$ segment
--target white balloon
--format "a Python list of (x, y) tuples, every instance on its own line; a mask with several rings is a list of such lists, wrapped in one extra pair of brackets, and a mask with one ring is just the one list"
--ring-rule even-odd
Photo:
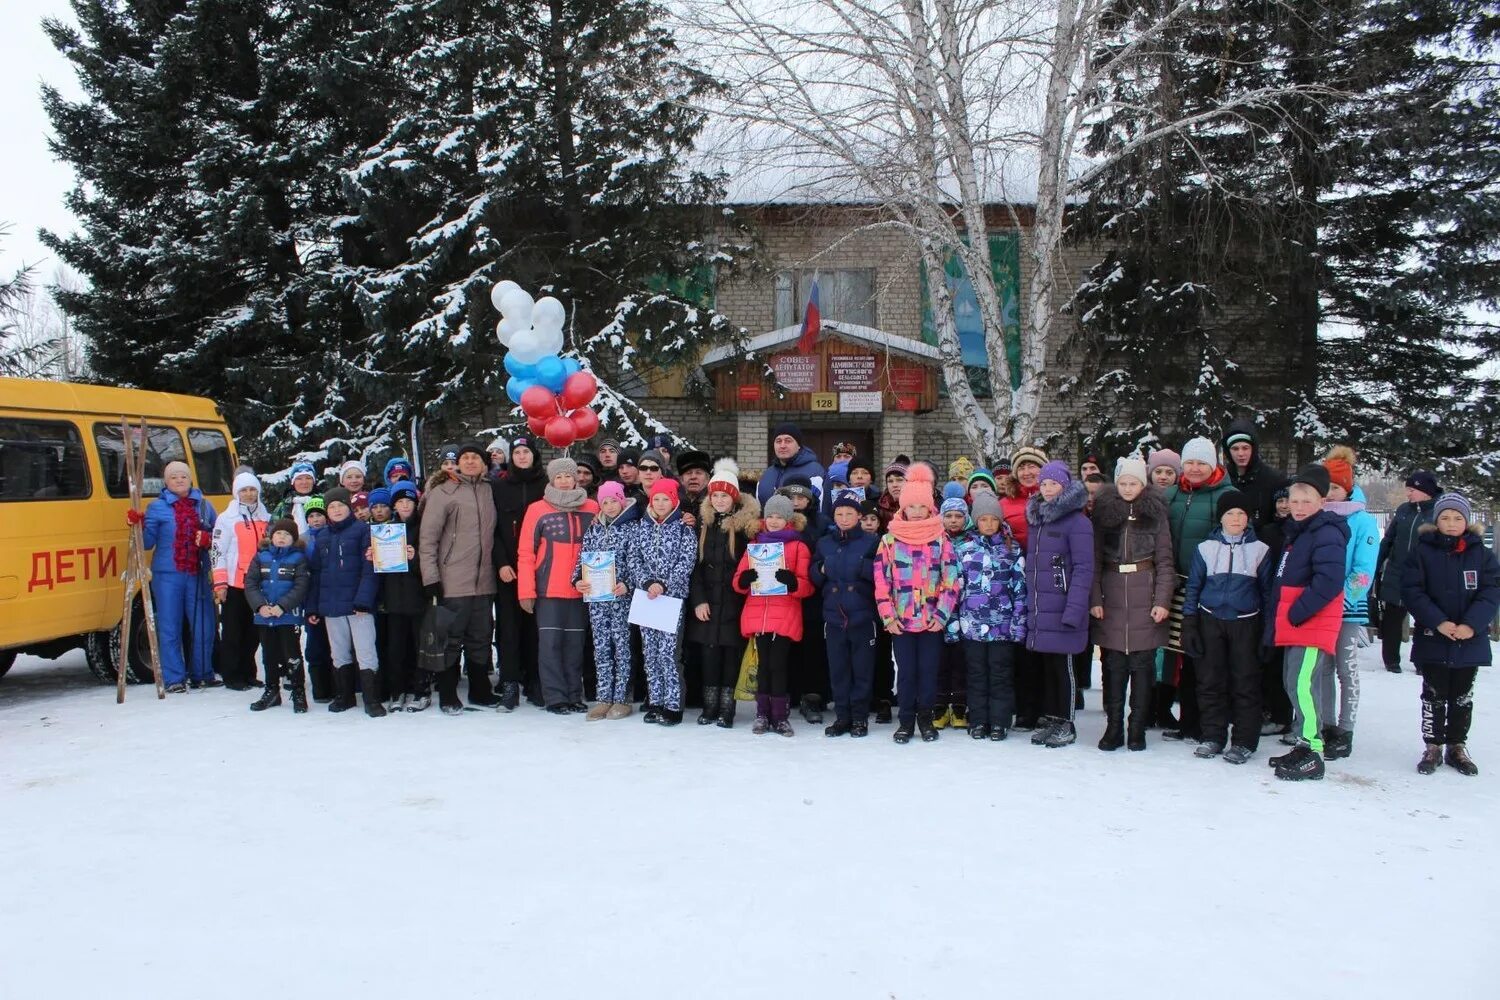
[(541, 341), (541, 336), (534, 330), (529, 328), (515, 334), (508, 348), (510, 353), (514, 355), (519, 361), (529, 364), (533, 364), (551, 352), (547, 351)]
[(501, 311), (503, 298), (512, 291), (522, 291), (521, 287), (516, 282), (509, 280), (501, 280), (493, 286), (490, 295), (492, 304), (497, 311)]
[(514, 337), (526, 329), (510, 319), (502, 318), (497, 325), (497, 337), (501, 346), (510, 347)]
[(541, 343), (545, 354), (559, 354), (563, 350), (564, 342), (564, 335), (561, 329), (540, 330), (533, 325), (533, 330), (539, 333)]
[(546, 296), (536, 301), (531, 316), (532, 326), (544, 330), (556, 329), (561, 330), (566, 320), (566, 310), (562, 303), (554, 297)]
[(534, 305), (532, 297), (519, 287), (508, 292), (502, 299), (500, 310), (505, 318), (514, 320), (522, 327), (531, 326), (531, 317)]

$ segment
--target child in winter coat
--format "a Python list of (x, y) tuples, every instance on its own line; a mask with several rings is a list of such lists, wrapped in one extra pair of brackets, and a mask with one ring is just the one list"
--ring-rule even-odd
[(1029, 595), (1027, 645), (1042, 660), (1044, 717), (1033, 734), (1031, 744), (1059, 748), (1075, 742), (1075, 678), (1070, 657), (1081, 654), (1088, 643), (1089, 597), (1095, 574), (1093, 528), (1083, 509), (1089, 496), (1083, 484), (1073, 479), (1065, 463), (1053, 460), (1040, 470), (1038, 492), (1028, 501), (1027, 518), (1029, 529), (1026, 568)]
[(1403, 572), (1402, 605), (1412, 613), (1416, 624), (1411, 658), (1422, 678), (1422, 727), (1425, 750), (1418, 767), (1419, 773), (1433, 774), (1447, 745), (1446, 763), (1467, 776), (1478, 775), (1478, 768), (1465, 749), (1473, 711), (1472, 691), (1478, 667), (1490, 664), (1492, 655), (1487, 630), (1500, 607), (1500, 560), (1486, 546), (1467, 499), (1458, 493), (1441, 494), (1434, 505), (1435, 523), (1418, 528), (1418, 541)]
[(844, 491), (835, 498), (832, 513), (833, 529), (818, 540), (810, 570), (811, 583), (822, 591), (822, 625), (836, 715), (835, 722), (825, 729), (825, 736), (866, 737), (873, 689), (877, 630), (874, 585), (874, 558), (879, 539), (860, 528), (860, 502), (856, 494)]
[(421, 624), (427, 608), (419, 559), (415, 558), (420, 543), (421, 515), (418, 511), (419, 496), (415, 485), (408, 479), (399, 479), (389, 491), (394, 519), (405, 526), (409, 568), (403, 573), (380, 574), (380, 610), (385, 622), (380, 669), (383, 690), (389, 709), (419, 712), (430, 707), (432, 675), (418, 666)]
[(704, 688), (703, 709), (697, 724), (717, 723), (720, 728), (732, 728), (736, 711), (735, 689), (746, 644), (739, 627), (745, 599), (733, 588), (734, 578), (744, 547), (754, 536), (760, 524), (760, 506), (752, 493), (742, 493), (739, 488), (739, 468), (731, 459), (720, 459), (713, 467), (706, 497), (700, 507), (698, 522), (698, 553), (690, 586), (689, 604), (693, 613), (687, 624), (686, 639), (698, 647)]
[[(1166, 619), (1177, 580), (1166, 503), (1162, 493), (1150, 483), (1145, 461), (1127, 456), (1116, 461), (1115, 484), (1102, 486), (1095, 499), (1092, 518), (1096, 568), (1090, 594), (1091, 637), (1102, 653), (1106, 729), (1097, 746), (1110, 753), (1127, 744), (1132, 751), (1144, 750), (1155, 679), (1156, 650), (1167, 643)], [(1128, 685), (1130, 710), (1128, 730), (1123, 719)]]
[[(828, 662), (822, 634), (822, 600), (820, 591), (815, 589), (813, 594), (801, 603), (804, 620), (803, 639), (793, 651), (793, 663), (789, 673), (792, 700), (798, 703), (801, 714), (808, 724), (821, 724), (823, 720), (822, 710), (829, 693)], [(801, 533), (810, 553), (814, 551), (820, 538), (827, 532), (827, 526), (820, 511), (820, 491), (805, 477), (794, 476), (785, 479), (777, 491), (792, 500), (794, 513), (806, 519)]]
[(945, 629), (956, 610), (960, 591), (958, 560), (935, 508), (932, 476), (925, 466), (913, 466), (901, 491), (901, 511), (890, 521), (890, 529), (878, 546), (874, 572), (877, 612), (892, 641), (897, 674), (899, 722), (893, 737), (896, 743), (907, 744), (918, 727), (925, 743), (939, 738), (932, 719)]
[(1014, 667), (1017, 651), (1025, 641), (1027, 601), (1023, 558), (1020, 546), (1005, 523), (999, 499), (993, 492), (980, 491), (974, 495), (972, 508), (977, 531), (963, 540), (957, 549), (963, 590), (957, 617), (966, 666), (968, 727), (972, 739), (1005, 740), (1015, 710)]
[(310, 586), (311, 574), (304, 547), (293, 519), (285, 518), (273, 523), (243, 577), (243, 591), (264, 653), (266, 677), (262, 696), (251, 706), (252, 712), (282, 705), (280, 680), (287, 680), (294, 713), (307, 713), (303, 663), (297, 630), (303, 621), (302, 606)]
[[(309, 616), (305, 615), (305, 660), (312, 700), (316, 703), (325, 704), (332, 700), (334, 693), (331, 652), (326, 626), (321, 620), (313, 621), (306, 620)], [(302, 508), (308, 531), (299, 536), (305, 547), (305, 551), (310, 561), (317, 545), (318, 539), (327, 527), (326, 502), (320, 494), (308, 498)]]
[(218, 672), (230, 690), (242, 691), (257, 685), (256, 654), (258, 643), (250, 607), (244, 597), (243, 576), (255, 557), (270, 521), (270, 512), (261, 499), (260, 482), (252, 472), (242, 472), (234, 478), (233, 488), (235, 498), (217, 519), (213, 531), (212, 554), (214, 601), (222, 607), (220, 640), (217, 651)]
[[(944, 634), (944, 643), (940, 661), (936, 702), (934, 706), (934, 725), (938, 730), (949, 727), (964, 728), (968, 727), (967, 687), (967, 665), (961, 640), (958, 615), (950, 619)], [(944, 496), (938, 508), (949, 543), (957, 556), (963, 545), (975, 535), (967, 501), (964, 495), (965, 483), (951, 481), (944, 485)]]
[[(1260, 737), (1262, 674), (1260, 648), (1264, 626), (1261, 615), (1268, 603), (1274, 564), (1273, 552), (1257, 538), (1249, 520), (1253, 513), (1250, 499), (1235, 489), (1218, 497), (1220, 527), (1197, 547), (1185, 590), (1181, 641), (1184, 652), (1198, 663), (1198, 692), (1203, 738), (1194, 755), (1208, 760), (1222, 752), (1227, 762), (1241, 765), (1253, 755)], [(1228, 722), (1233, 717), (1232, 745), (1224, 749), (1230, 738)]]
[(758, 662), (757, 715), (752, 732), (760, 736), (773, 728), (780, 736), (794, 736), (789, 720), (789, 673), (793, 646), (803, 639), (802, 601), (815, 592), (809, 577), (811, 555), (802, 537), (806, 519), (794, 512), (791, 499), (776, 493), (765, 502), (762, 529), (754, 539), (757, 544), (781, 543), (784, 547), (784, 567), (776, 571), (775, 580), (786, 587), (787, 593), (776, 595), (752, 593), (759, 572), (750, 566), (749, 549), (740, 558), (734, 581), (735, 590), (746, 597), (740, 619), (742, 636), (755, 642)]
[(1341, 623), (1345, 562), (1349, 531), (1345, 518), (1322, 508), (1330, 485), (1328, 470), (1319, 463), (1304, 467), (1289, 485), (1291, 520), (1286, 528), (1286, 546), (1276, 567), (1272, 644), (1284, 650), (1284, 682), (1294, 707), (1294, 730), (1298, 741), (1290, 753), (1269, 760), (1279, 780), (1320, 780), (1324, 775), (1323, 744), (1316, 695), (1331, 667)]
[[(1359, 650), (1368, 647), (1369, 595), (1378, 561), (1380, 530), (1377, 521), (1365, 508), (1365, 496), (1354, 483), (1354, 452), (1345, 445), (1333, 448), (1323, 463), (1330, 476), (1330, 494), (1325, 509), (1345, 517), (1350, 533), (1346, 556), (1343, 616), (1334, 658), (1334, 669), (1325, 676), (1323, 685), (1317, 692), (1320, 718), (1324, 720), (1325, 759), (1330, 760), (1345, 758), (1352, 754), (1353, 733), (1359, 700), (1359, 672), (1357, 662)], [(1335, 679), (1339, 695), (1335, 704)]]
[[(644, 514), (629, 528), (626, 563), (628, 578), (652, 600), (665, 596), (684, 601), (688, 598), (697, 545), (695, 533), (682, 521), (679, 486), (676, 480), (661, 478), (652, 483), (647, 492), (648, 505)], [(683, 718), (681, 680), (677, 664), (682, 623), (680, 617), (671, 631), (641, 628), (648, 689), (648, 701), (652, 708), (645, 713), (644, 721), (668, 727), (679, 725)]]
[(367, 716), (380, 718), (387, 713), (380, 700), (376, 671), (378, 656), (373, 615), (378, 587), (372, 564), (365, 554), (370, 545), (369, 526), (354, 517), (347, 488), (335, 487), (325, 494), (329, 523), (312, 551), (310, 560), (313, 579), (304, 607), (309, 619), (325, 621), (332, 653), (336, 694), (329, 706), (330, 712), (342, 712), (355, 707), (355, 689), (358, 684)]
[[(584, 533), (581, 553), (614, 553), (615, 583), (612, 600), (585, 600), (593, 638), (596, 669), (598, 702), (587, 712), (586, 721), (618, 720), (631, 714), (628, 689), (632, 667), (629, 618), (631, 586), (626, 557), (630, 527), (641, 515), (635, 499), (626, 499), (624, 487), (617, 481), (609, 480), (600, 485), (597, 499), (600, 509)], [(573, 573), (576, 590), (587, 599), (593, 596), (580, 563)]]

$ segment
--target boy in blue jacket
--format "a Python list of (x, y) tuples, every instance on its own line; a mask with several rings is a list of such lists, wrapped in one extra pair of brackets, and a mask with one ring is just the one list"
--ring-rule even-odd
[(326, 625), (334, 666), (335, 696), (329, 707), (329, 712), (342, 712), (354, 707), (356, 680), (363, 697), (366, 715), (379, 718), (386, 714), (378, 693), (377, 644), (373, 614), (377, 595), (377, 581), (371, 561), (365, 557), (371, 542), (369, 526), (353, 515), (350, 491), (340, 486), (325, 493), (328, 522), (311, 553), (313, 580), (305, 610), (310, 624), (322, 620)]
[(861, 504), (856, 494), (842, 491), (833, 502), (833, 528), (817, 540), (808, 574), (813, 585), (821, 590), (823, 626), (836, 719), (825, 730), (825, 736), (866, 737), (874, 681), (877, 623), (874, 587), (874, 557), (880, 539), (861, 528)]
[(298, 630), (303, 623), (302, 605), (310, 588), (311, 574), (307, 557), (294, 520), (284, 517), (272, 524), (244, 575), (244, 595), (253, 615), (266, 672), (265, 685), (261, 698), (250, 706), (252, 711), (262, 711), (282, 704), (279, 680), (287, 680), (294, 712), (300, 714), (308, 711)]
[[(1271, 589), (1274, 559), (1268, 545), (1258, 540), (1250, 523), (1253, 512), (1249, 497), (1235, 489), (1220, 495), (1216, 509), (1221, 525), (1196, 547), (1184, 594), (1182, 638), (1183, 651), (1197, 662), (1202, 739), (1194, 755), (1208, 760), (1222, 752), (1227, 763), (1245, 764), (1257, 748), (1262, 724), (1260, 646), (1264, 629), (1262, 615)], [(1229, 721), (1233, 717), (1232, 744), (1225, 750), (1231, 736)]]

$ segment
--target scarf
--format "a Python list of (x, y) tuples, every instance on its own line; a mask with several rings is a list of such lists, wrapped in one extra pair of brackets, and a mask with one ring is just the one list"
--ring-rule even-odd
[(928, 545), (944, 537), (945, 531), (940, 517), (931, 516), (921, 521), (910, 521), (902, 510), (890, 521), (889, 530), (900, 542), (913, 545)]
[(197, 575), (200, 565), (200, 552), (197, 542), (197, 533), (200, 529), (198, 506), (190, 495), (179, 498), (172, 504), (175, 522), (173, 553), (174, 568), (179, 572)]
[(1225, 479), (1225, 469), (1221, 466), (1216, 466), (1213, 473), (1201, 483), (1194, 485), (1184, 476), (1179, 478), (1178, 486), (1181, 491), (1188, 492), (1212, 488), (1220, 484)]
[(569, 490), (561, 490), (549, 484), (544, 489), (544, 499), (560, 511), (569, 512), (577, 511), (589, 498), (586, 490), (582, 488), (576, 488)]
[(788, 527), (774, 531), (764, 530), (759, 532), (756, 538), (756, 543), (786, 543), (803, 540), (801, 534), (794, 528)]

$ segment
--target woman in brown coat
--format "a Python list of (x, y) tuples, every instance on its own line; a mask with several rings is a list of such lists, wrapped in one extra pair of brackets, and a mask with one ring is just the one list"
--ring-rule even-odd
[(1156, 649), (1168, 643), (1167, 621), (1176, 579), (1167, 505), (1159, 489), (1150, 485), (1144, 461), (1124, 457), (1117, 462), (1114, 484), (1102, 487), (1095, 498), (1093, 516), (1096, 569), (1091, 594), (1091, 640), (1103, 650), (1104, 694), (1107, 728), (1098, 745), (1100, 750), (1113, 751), (1125, 743), (1123, 718), (1127, 681), (1130, 688), (1129, 749), (1143, 751), (1154, 683)]

